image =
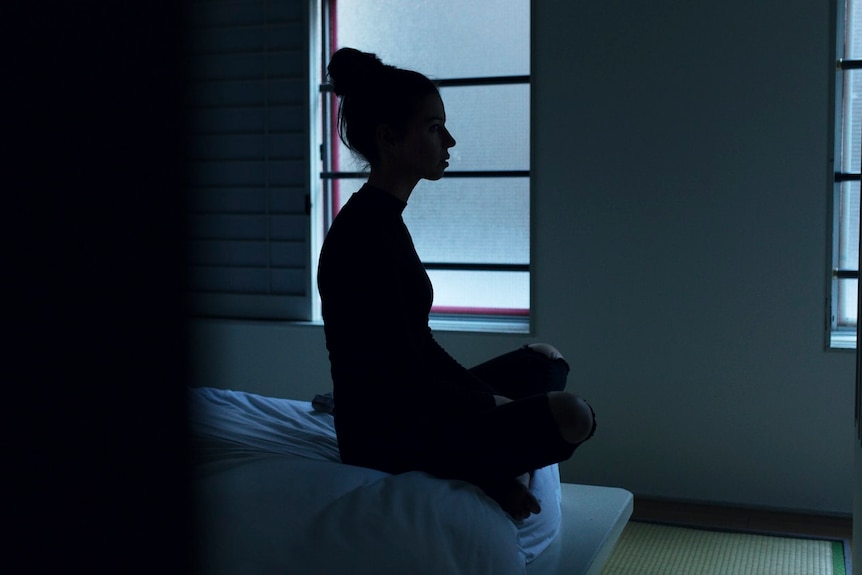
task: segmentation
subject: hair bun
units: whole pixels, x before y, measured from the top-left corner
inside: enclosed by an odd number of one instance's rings
[[[341,48],[334,53],[327,68],[328,74],[336,95],[341,96],[354,93],[362,88],[386,67],[375,54],[363,52],[352,48]]]

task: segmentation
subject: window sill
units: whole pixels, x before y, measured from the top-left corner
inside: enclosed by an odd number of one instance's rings
[[[429,320],[429,325],[433,331],[451,332],[515,334],[531,334],[530,318],[522,317],[461,316],[455,315],[433,314]],[[290,320],[285,323],[293,326],[305,326],[321,328],[324,326],[322,319],[313,319],[308,321],[296,320]]]
[[[432,314],[429,320],[429,324],[432,330],[437,331],[466,332],[493,333],[520,334],[529,334],[531,329],[529,317],[504,317],[482,316],[463,316],[443,314]]]
[[[830,349],[835,349],[856,350],[856,331],[832,331],[830,337]]]

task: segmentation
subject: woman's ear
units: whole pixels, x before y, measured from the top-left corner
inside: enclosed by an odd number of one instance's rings
[[[381,152],[387,152],[392,153],[397,146],[398,139],[394,130],[388,124],[379,124],[376,130],[376,137],[378,148]]]

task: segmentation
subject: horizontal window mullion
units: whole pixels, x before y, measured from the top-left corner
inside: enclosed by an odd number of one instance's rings
[[[859,271],[851,269],[833,269],[832,276],[837,279],[859,279]]]
[[[487,171],[453,171],[444,173],[444,177],[473,178],[521,178],[530,176],[530,170],[491,170]],[[346,172],[339,171],[335,172],[321,172],[320,177],[325,180],[338,179],[351,179],[364,178],[368,176],[368,172]]]
[[[441,87],[480,86],[518,84],[530,84],[530,75],[518,75],[516,76],[479,77],[469,78],[456,78],[435,80],[436,84]]]
[[[862,69],[862,59],[839,59],[837,62],[838,69],[843,70],[853,70]]]
[[[530,170],[494,170],[482,171],[476,170],[474,171],[451,171],[444,173],[444,177],[465,178],[513,178],[530,177]]]
[[[488,86],[518,84],[530,84],[530,75],[517,75],[515,76],[478,77],[466,78],[432,79],[435,84],[440,87]],[[320,92],[333,92],[333,86],[328,83],[324,83],[319,86]]]
[[[530,272],[530,264],[504,264],[482,263],[450,263],[424,262],[423,266],[428,270],[474,271],[493,271],[516,272]]]
[[[836,182],[858,181],[862,180],[862,176],[858,173],[836,172],[834,176]]]

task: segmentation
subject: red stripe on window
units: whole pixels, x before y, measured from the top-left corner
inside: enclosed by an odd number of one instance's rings
[[[340,171],[340,151],[338,131],[338,98],[333,91],[331,98],[331,119],[332,117],[330,138],[331,144],[331,156],[332,162],[331,171],[336,172]],[[329,13],[330,17],[329,27],[330,33],[330,55],[335,53],[339,47],[337,33],[337,0],[331,0]],[[340,210],[340,180],[336,178],[331,180],[331,185],[332,217],[334,218]]]

